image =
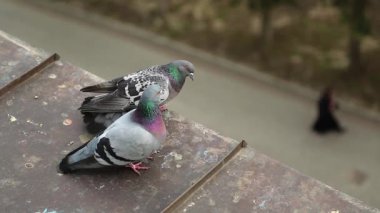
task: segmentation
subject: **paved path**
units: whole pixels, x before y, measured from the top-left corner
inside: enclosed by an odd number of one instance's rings
[[[116,77],[150,65],[165,63],[174,59],[187,59],[193,62],[197,68],[194,82],[188,81],[182,93],[168,107],[193,120],[197,121],[222,133],[227,136],[237,139],[244,139],[256,149],[304,173],[314,177],[342,191],[352,195],[367,202],[373,206],[380,207],[380,154],[380,124],[355,115],[338,112],[338,116],[347,129],[347,133],[341,135],[333,134],[321,137],[310,132],[309,127],[315,116],[315,103],[293,94],[288,93],[259,82],[238,76],[231,70],[227,70],[220,66],[179,53],[130,36],[111,32],[101,28],[47,11],[43,11],[11,0],[0,0],[0,29],[20,38],[37,47],[42,48],[50,52],[57,52],[66,60],[105,78]],[[363,172],[366,176],[363,184],[356,184],[351,180],[354,169]]]

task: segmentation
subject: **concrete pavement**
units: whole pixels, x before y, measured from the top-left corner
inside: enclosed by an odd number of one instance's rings
[[[345,113],[338,113],[341,122],[348,130],[344,135],[332,134],[321,137],[310,132],[309,128],[315,116],[315,103],[297,95],[283,91],[261,82],[246,78],[214,62],[200,59],[174,50],[157,45],[149,41],[124,34],[116,33],[81,20],[77,20],[10,0],[0,0],[0,29],[46,51],[59,53],[63,59],[107,79],[126,74],[150,65],[166,63],[174,59],[188,59],[196,65],[196,74],[194,82],[188,81],[180,95],[169,104],[169,108],[189,118],[218,131],[227,136],[237,139],[244,139],[256,149],[306,174],[322,181],[340,190],[369,203],[371,206],[380,207],[380,198],[377,194],[380,190],[380,171],[379,167],[380,159],[380,125],[376,122],[357,115]],[[356,184],[352,180],[357,172],[364,174],[364,183]]]

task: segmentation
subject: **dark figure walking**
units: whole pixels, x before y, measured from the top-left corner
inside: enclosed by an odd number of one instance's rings
[[[338,121],[335,117],[333,113],[333,111],[337,109],[338,108],[333,98],[333,92],[332,88],[326,88],[322,93],[320,98],[318,102],[318,111],[319,109],[318,117],[314,124],[313,125],[313,130],[319,134],[326,133],[330,131],[342,132],[343,130]]]

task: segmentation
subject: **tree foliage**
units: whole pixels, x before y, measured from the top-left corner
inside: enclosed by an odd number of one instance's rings
[[[284,4],[295,4],[295,0],[247,0],[248,7],[253,10],[257,9],[268,10],[269,10],[279,5]]]
[[[368,0],[334,0],[334,4],[340,9],[341,13],[342,20],[347,23],[349,31],[349,35],[348,56],[350,61],[348,69],[351,73],[362,73],[362,70],[366,70],[365,69],[362,63],[361,48],[361,40],[363,36],[370,34],[370,24],[369,20],[366,15],[366,9],[368,6]]]
[[[342,20],[348,24],[352,33],[353,33],[357,36],[362,36],[370,34],[371,31],[369,19],[367,17],[365,13],[366,8],[368,5],[368,0],[335,0],[334,3],[340,10],[342,15]]]
[[[231,0],[231,4],[234,5],[235,5],[239,4],[243,2],[247,4],[248,8],[252,10],[269,10],[281,4],[295,4],[296,2],[296,0]]]
[[[260,49],[261,49],[260,53],[261,57],[264,61],[268,59],[268,49],[270,49],[272,45],[273,41],[273,30],[271,24],[272,14],[271,14],[273,9],[278,6],[282,4],[294,5],[296,4],[296,0],[230,0],[230,2],[233,6],[238,4],[245,3],[249,10],[253,11],[257,11],[260,13],[261,17],[261,45]]]

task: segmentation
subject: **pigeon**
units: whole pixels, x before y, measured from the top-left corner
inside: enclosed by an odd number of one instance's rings
[[[126,112],[136,108],[143,92],[149,85],[154,84],[160,85],[162,91],[161,96],[162,101],[160,104],[162,110],[165,110],[165,104],[176,96],[181,90],[187,77],[193,80],[195,67],[191,62],[184,60],[176,60],[164,65],[158,65],[147,68],[128,75],[95,85],[82,88],[81,92],[106,93],[95,96],[86,97],[79,109],[83,115],[83,119],[88,132],[95,134],[103,130]]]
[[[137,108],[130,111],[122,116],[107,128],[100,134],[78,148],[72,151],[63,158],[58,167],[63,174],[71,173],[77,170],[84,169],[90,169],[114,166],[124,166],[129,167],[135,172],[140,175],[139,170],[148,169],[148,167],[143,166],[141,161],[147,159],[152,154],[160,148],[160,144],[166,139],[167,132],[159,105],[162,101],[162,91],[159,85],[155,84],[150,86],[144,91]]]

